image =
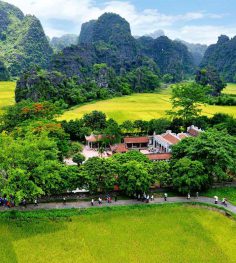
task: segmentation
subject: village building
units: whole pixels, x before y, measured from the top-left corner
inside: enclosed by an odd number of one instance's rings
[[[92,134],[89,136],[85,136],[86,144],[86,146],[90,149],[95,149],[99,148],[99,144],[100,144],[103,138],[103,136],[101,135],[96,135]]]
[[[111,151],[114,153],[124,153],[130,150],[138,150],[147,149],[149,146],[150,141],[148,136],[143,136],[145,137],[125,137],[124,139],[124,143],[116,144],[112,146],[111,147]]]
[[[127,146],[123,143],[119,143],[121,144],[117,144],[113,145],[110,147],[113,154],[118,153],[124,153],[128,152],[128,148],[125,147]]]
[[[155,135],[154,133],[153,139],[153,143],[152,147],[155,152],[160,153],[170,153],[171,151],[172,146],[176,144],[182,140],[184,138],[190,136],[184,133],[177,134],[173,133],[172,132],[171,130],[167,130],[166,133],[165,133],[161,135]]]
[[[149,158],[148,159],[154,162],[157,161],[169,161],[171,159],[172,155],[171,153],[155,153],[157,154],[153,153],[155,154],[147,154],[145,155]]]
[[[193,137],[197,137],[202,131],[203,133],[203,130],[193,125],[191,125],[191,126],[187,128],[187,134]]]
[[[147,156],[151,161],[161,161],[165,160],[166,161],[170,160],[171,156],[172,146],[177,144],[182,140],[188,137],[195,137],[199,135],[199,134],[204,131],[193,125],[187,128],[187,132],[178,133],[178,134],[174,133],[170,130],[167,130],[164,134],[158,135],[154,134],[153,136],[131,137],[126,137],[123,139],[123,143],[120,143],[110,146],[111,153],[108,155],[118,153],[125,153],[131,150],[137,150],[141,152]],[[85,136],[87,148],[90,149],[98,149],[103,139],[103,135],[96,135],[92,134],[89,136]]]
[[[143,137],[125,137],[124,139],[124,143],[126,147],[126,148],[131,149],[144,149],[148,148],[149,144],[149,137],[147,136]]]

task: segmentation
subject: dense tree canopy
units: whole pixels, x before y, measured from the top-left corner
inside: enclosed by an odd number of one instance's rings
[[[185,167],[193,164],[188,161],[196,161],[200,162],[203,166],[202,176],[208,175],[206,187],[212,185],[212,183],[216,181],[220,182],[228,180],[236,174],[236,139],[225,131],[218,131],[213,129],[201,133],[201,135],[195,138],[194,137],[185,139],[173,147],[173,153],[172,164],[174,168],[177,164],[177,168],[182,165],[179,163],[179,159],[186,158],[190,160],[184,160]],[[195,171],[200,171],[201,165],[195,162],[194,167],[195,165],[200,169]],[[188,175],[186,167],[186,169],[185,173]],[[189,174],[190,177],[194,175]]]
[[[46,133],[38,135],[28,134],[23,138],[19,138],[15,139],[7,134],[2,133],[0,136],[0,170],[1,192],[9,197],[14,196],[16,203],[21,202],[24,198],[31,199],[47,194],[53,193],[58,189],[63,188],[62,175],[63,173],[67,173],[67,167],[61,164],[58,160],[58,151],[56,143],[51,139],[49,139]]]
[[[5,130],[10,131],[17,126],[21,124],[25,121],[29,121],[42,119],[51,120],[58,114],[62,111],[56,106],[56,105],[46,101],[44,102],[34,103],[30,101],[23,101],[7,108],[3,115],[0,116],[0,131]]]
[[[185,157],[181,159],[180,159],[173,165],[172,170],[172,177],[173,187],[177,190],[182,193],[189,193],[195,191],[199,191],[205,188],[209,184],[208,180],[208,176],[205,174],[205,170],[203,165],[202,162],[198,161],[193,161]]]
[[[195,79],[197,83],[203,86],[205,86],[209,85],[211,89],[211,94],[214,96],[218,96],[220,95],[222,90],[226,87],[226,83],[223,82],[219,74],[215,68],[211,67],[206,67],[208,68],[201,69],[197,71]]]

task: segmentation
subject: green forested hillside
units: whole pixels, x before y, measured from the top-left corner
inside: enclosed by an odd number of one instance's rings
[[[5,65],[1,60],[0,62],[0,81],[6,81],[10,79],[9,71],[8,70]]]
[[[9,4],[5,2],[0,1],[0,59],[5,65],[8,69],[9,73],[13,76],[18,76],[22,72],[27,69],[32,65],[36,64],[42,67],[46,67],[50,60],[52,54],[52,50],[45,35],[44,31],[40,22],[36,17],[29,15],[24,16],[20,9]]]
[[[142,37],[137,40],[141,54],[142,54],[154,60],[160,70],[161,74],[171,74],[174,81],[179,81],[185,78],[189,74],[194,73],[193,59],[192,55],[188,51],[186,46],[180,42],[170,40],[167,36],[162,36],[156,39],[153,39],[149,37]]]
[[[201,65],[202,67],[211,66],[215,67],[224,79],[228,82],[236,82],[236,37],[235,37],[231,39],[227,36],[222,35],[224,36],[220,36],[217,43],[213,45],[209,46],[209,47],[206,52],[202,62]]]
[[[117,14],[109,13],[105,13],[97,20],[93,20],[87,23],[83,24],[79,39],[79,45],[65,49],[53,58],[51,68],[64,73],[70,76],[75,75],[80,77],[82,82],[91,72],[91,67],[96,64],[106,63],[109,67],[113,68],[118,75],[123,75],[142,66],[146,66],[150,69],[157,68],[160,74],[169,74],[173,75],[173,80],[181,80],[190,74],[194,72],[194,65],[193,58],[188,50],[182,43],[170,40],[166,37],[161,37],[155,40],[150,37],[151,41],[142,42],[142,38],[137,40],[131,35],[131,31],[129,23]]]

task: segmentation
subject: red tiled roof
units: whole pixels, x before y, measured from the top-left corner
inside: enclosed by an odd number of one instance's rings
[[[156,154],[149,154],[145,155],[149,158],[149,160],[153,161],[160,160],[160,161],[163,160],[169,160],[172,156],[172,154],[170,153],[158,153]]]
[[[125,144],[130,143],[147,143],[149,142],[149,138],[147,137],[126,137],[125,139],[124,137],[124,142]]]
[[[184,139],[184,138],[188,137],[187,134],[183,133],[179,133],[181,134],[178,134],[178,136],[180,139]]]
[[[172,144],[176,144],[181,140],[177,138],[175,138],[177,137],[169,133],[166,134],[161,136],[163,137],[163,138]]]
[[[111,146],[112,153],[113,152],[120,153],[124,153],[128,151],[128,150],[125,145],[124,143],[120,143],[122,144],[118,144]]]
[[[190,128],[188,131],[188,132],[190,135],[195,137],[199,135],[200,132],[197,130],[193,128]]]

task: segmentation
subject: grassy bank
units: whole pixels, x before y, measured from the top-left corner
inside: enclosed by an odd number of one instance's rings
[[[235,245],[236,222],[215,211],[185,205],[169,204],[169,205],[109,208],[103,209],[89,209],[78,216],[73,215],[76,211],[71,209],[71,217],[65,218],[8,220],[1,218],[0,223],[0,243],[0,257],[2,263],[27,262],[48,262],[52,263],[83,262],[171,262],[236,262]]]

